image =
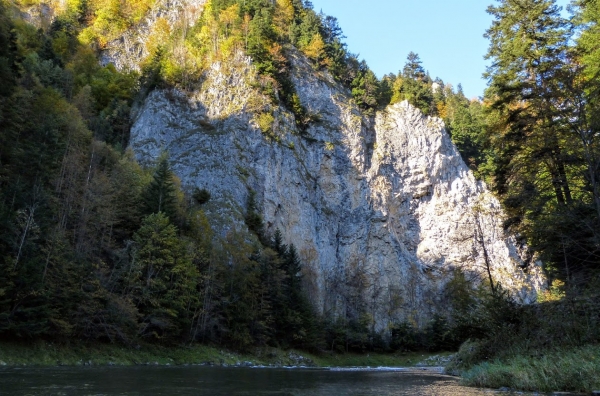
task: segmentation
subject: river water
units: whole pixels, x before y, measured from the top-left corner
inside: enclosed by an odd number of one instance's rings
[[[360,370],[337,369],[234,368],[195,366],[154,366],[116,367],[101,367],[10,368],[0,369],[0,395],[181,395],[258,395],[281,396],[328,395],[385,396],[416,395],[457,396],[501,395],[497,392],[461,387],[456,378],[432,372],[415,370],[405,371],[396,369]]]

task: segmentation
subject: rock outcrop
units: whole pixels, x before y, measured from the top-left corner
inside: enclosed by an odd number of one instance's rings
[[[175,173],[182,179],[183,187],[207,188],[213,196],[206,210],[214,226],[222,235],[234,228],[243,228],[244,208],[250,188],[254,190],[269,233],[281,229],[286,243],[295,243],[305,264],[307,287],[317,308],[326,313],[355,315],[359,309],[373,315],[380,330],[393,320],[410,319],[422,325],[434,313],[444,309],[443,289],[457,267],[479,279],[488,277],[488,269],[494,280],[511,290],[525,302],[532,301],[544,283],[539,264],[531,259],[502,228],[502,212],[499,204],[482,182],[476,180],[462,160],[440,119],[427,117],[406,102],[395,104],[371,118],[362,115],[347,92],[326,72],[316,72],[307,59],[293,49],[289,49],[294,85],[302,103],[315,121],[303,132],[298,131],[292,114],[282,107],[275,106],[255,88],[256,72],[249,59],[241,55],[232,61],[214,64],[205,74],[202,86],[190,94],[174,90],[153,90],[135,113],[130,145],[142,163],[152,163],[163,150],[168,150]],[[273,114],[272,128],[264,132],[258,126],[259,115]]]

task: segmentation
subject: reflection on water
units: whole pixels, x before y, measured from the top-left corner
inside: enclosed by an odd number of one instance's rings
[[[372,371],[297,369],[231,368],[188,366],[189,367],[141,367],[31,368],[13,368],[0,370],[0,395],[212,395],[267,395],[271,396],[338,395],[385,396],[416,395],[465,396],[489,395],[492,391],[461,387],[455,378],[429,372]]]

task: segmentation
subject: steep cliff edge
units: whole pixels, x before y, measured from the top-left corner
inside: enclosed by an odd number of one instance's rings
[[[287,243],[293,242],[298,248],[305,264],[307,287],[316,306],[323,312],[353,316],[362,310],[372,315],[380,330],[395,319],[409,319],[421,324],[444,307],[443,289],[456,267],[481,279],[491,277],[526,301],[533,301],[544,280],[538,262],[529,262],[512,237],[504,233],[501,226],[502,214],[499,203],[470,172],[452,143],[441,120],[424,116],[406,102],[390,106],[372,119],[362,116],[346,91],[326,72],[317,72],[303,55],[289,48],[293,82],[302,103],[315,120],[304,132],[297,131],[292,114],[282,107],[274,106],[255,87],[256,72],[249,59],[240,55],[230,62],[215,63],[205,74],[202,86],[193,93],[185,93],[175,90],[156,90],[143,102],[135,115],[130,144],[141,162],[150,164],[164,150],[168,150],[174,170],[185,186],[207,188],[213,197],[207,209],[214,227],[224,233],[233,227],[242,228],[245,202],[250,189],[254,190],[269,233],[280,228]],[[258,121],[260,114],[272,114],[273,121],[267,131],[261,131]]]

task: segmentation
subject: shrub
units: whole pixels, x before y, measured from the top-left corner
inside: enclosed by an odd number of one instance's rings
[[[203,189],[196,188],[194,191],[193,196],[194,200],[200,205],[202,205],[206,203],[210,200],[211,196],[210,192],[207,190],[203,188]]]

